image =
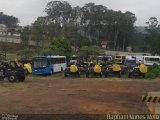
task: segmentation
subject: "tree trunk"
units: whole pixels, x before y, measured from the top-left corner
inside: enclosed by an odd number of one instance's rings
[[[114,50],[116,50],[117,43],[118,35],[119,34],[118,30],[115,31],[114,40]]]
[[[123,42],[123,51],[125,51],[125,45],[126,39],[124,37]]]

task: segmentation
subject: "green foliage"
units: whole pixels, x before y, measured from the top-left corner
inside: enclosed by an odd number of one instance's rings
[[[24,46],[28,45],[29,38],[30,36],[30,32],[31,32],[29,27],[27,26],[23,28],[21,34],[20,38],[21,38],[22,43]]]
[[[46,12],[48,16],[48,20],[51,21],[55,20],[55,23],[64,23],[68,21],[71,13],[72,9],[71,5],[66,1],[50,1],[52,2],[48,2],[46,6],[45,11]]]
[[[67,56],[67,57],[71,55],[72,50],[70,45],[67,39],[55,38],[51,41],[50,49],[51,47],[52,50],[54,55],[62,55]]]
[[[126,47],[130,44],[131,44],[131,37],[133,33],[134,29],[134,24],[136,20],[136,18],[134,14],[128,11],[124,13],[120,11],[116,11],[107,9],[107,7],[102,5],[95,5],[94,3],[90,3],[86,4],[82,7],[77,6],[77,7],[72,8],[70,4],[66,1],[52,1],[47,4],[45,11],[47,13],[46,22],[48,24],[58,24],[62,27],[61,32],[61,36],[57,36],[62,37],[69,40],[70,44],[76,49],[83,46],[87,45],[91,43],[93,45],[100,45],[102,40],[106,40],[109,41],[108,47],[111,49],[120,50],[125,50]]]
[[[90,55],[103,55],[104,54],[104,50],[99,47],[94,45],[95,46],[88,46],[90,47],[86,46],[85,46],[79,49],[81,50],[78,51],[78,55],[82,57],[88,57]]]
[[[39,18],[38,20],[37,18],[37,22],[36,20],[32,26],[31,37],[32,40],[36,42],[38,46],[43,45],[44,37],[43,33],[44,35],[44,25],[43,21]]]
[[[1,12],[0,13],[0,24],[4,24],[8,27],[11,28],[17,26],[19,21],[18,18],[14,17],[15,16],[10,16],[6,15]]]
[[[159,26],[157,18],[153,17],[151,17],[147,23],[148,25],[147,30],[148,34],[146,36],[145,40],[147,44],[148,44],[150,49],[149,49],[152,54],[159,54],[160,50],[160,46],[159,48],[160,44],[160,40],[159,42],[160,36],[160,24]]]
[[[160,76],[160,68],[156,63],[154,64],[153,65],[149,67],[149,71],[146,76],[148,79],[153,79]]]
[[[148,74],[147,72],[146,78],[149,79],[154,79],[156,77],[154,73],[153,72],[149,72]]]
[[[42,50],[40,54],[40,55],[44,56],[53,55],[53,53],[54,53],[52,49],[48,48],[46,48]]]
[[[34,50],[30,48],[24,48],[24,49],[18,52],[17,55],[20,56],[21,59],[31,59],[34,55]]]

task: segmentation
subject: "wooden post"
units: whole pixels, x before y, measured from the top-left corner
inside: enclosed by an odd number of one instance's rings
[[[152,103],[152,116],[153,120],[157,119],[156,118],[156,103]]]

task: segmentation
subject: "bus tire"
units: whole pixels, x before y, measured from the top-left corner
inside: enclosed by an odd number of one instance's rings
[[[61,67],[61,72],[63,72],[63,67]]]
[[[51,68],[49,75],[53,75],[53,70]]]

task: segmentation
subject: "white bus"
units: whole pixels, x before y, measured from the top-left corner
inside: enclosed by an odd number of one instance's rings
[[[143,56],[143,62],[144,64],[149,66],[154,64],[155,63],[159,65],[160,65],[160,56]]]
[[[65,70],[67,66],[66,61],[66,56],[37,56],[39,57],[34,57],[33,60],[33,74],[51,74]]]
[[[133,55],[133,58],[137,59],[136,60],[136,64],[144,62],[143,61],[143,56],[141,55],[142,56],[138,55]]]

